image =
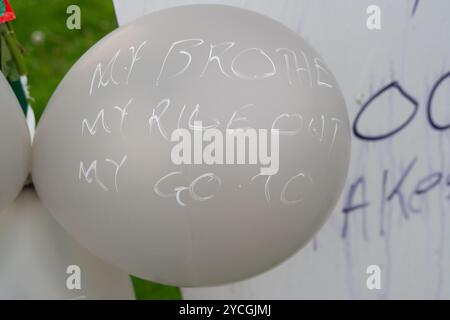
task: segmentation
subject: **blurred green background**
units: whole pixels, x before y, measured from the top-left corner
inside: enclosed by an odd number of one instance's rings
[[[59,83],[74,63],[94,44],[104,36],[116,28],[117,26],[112,0],[9,0],[17,17],[13,24],[18,38],[26,51],[26,59],[29,75],[30,93],[34,99],[31,103],[38,121],[49,99]],[[137,299],[181,299],[181,294],[178,288],[160,285],[132,277]],[[66,21],[68,17],[66,10],[68,6],[75,4],[81,8],[81,30],[70,30],[66,28]]]

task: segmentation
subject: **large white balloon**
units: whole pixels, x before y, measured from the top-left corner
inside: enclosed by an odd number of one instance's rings
[[[158,282],[183,286],[198,286],[218,284],[239,280],[265,271],[281,262],[307,243],[328,217],[340,194],[347,173],[350,149],[349,123],[344,100],[335,79],[324,62],[312,48],[294,32],[266,17],[229,6],[195,5],[174,8],[153,13],[113,32],[86,53],[69,72],[54,94],[38,127],[33,154],[33,180],[43,201],[61,224],[91,251],[135,275]]]
[[[33,189],[28,188],[24,190],[14,203],[0,214],[0,299],[134,299],[134,294],[128,274],[108,265],[88,252],[67,235],[66,231],[60,227],[49,213],[42,205]]]
[[[29,133],[24,114],[9,84],[0,71],[0,211],[10,204],[16,197],[22,189],[29,172],[30,167],[31,145]]]

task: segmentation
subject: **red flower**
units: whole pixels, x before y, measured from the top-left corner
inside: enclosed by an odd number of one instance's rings
[[[0,0],[0,23],[2,23],[10,21],[15,19],[16,17],[8,1],[9,0]]]

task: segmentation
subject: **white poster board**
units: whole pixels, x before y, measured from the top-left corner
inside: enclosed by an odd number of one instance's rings
[[[279,299],[352,298],[363,299],[450,298],[450,275],[446,272],[450,267],[450,216],[450,150],[449,146],[450,126],[450,46],[449,38],[450,22],[450,2],[446,0],[369,0],[276,0],[237,0],[205,1],[175,0],[114,0],[118,21],[123,25],[146,13],[173,6],[197,3],[216,3],[232,5],[256,11],[276,19],[300,34],[318,51],[333,71],[344,93],[354,131],[352,145],[352,162],[346,188],[332,217],[310,245],[274,270],[249,280],[221,287],[182,290],[186,299]],[[365,282],[369,276],[366,272],[369,265],[378,265],[381,270],[381,290],[369,290]],[[369,30],[366,25],[369,16],[366,11],[370,5],[377,5],[381,10],[381,30]]]

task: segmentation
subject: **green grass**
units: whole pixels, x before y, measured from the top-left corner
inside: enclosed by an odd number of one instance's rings
[[[175,287],[164,286],[159,284],[149,282],[138,278],[133,276],[132,280],[135,290],[136,296],[144,299],[148,298],[152,299],[165,300],[178,300],[182,299],[181,294],[179,289]]]
[[[77,1],[69,0],[12,0],[11,4],[18,18],[13,23],[19,40],[26,50],[26,60],[29,70],[31,93],[35,100],[32,105],[38,119],[42,113],[50,97],[65,74],[84,52],[105,35],[117,27],[112,1],[106,0],[81,0]],[[66,9],[69,5],[75,3],[81,7],[81,30],[70,30],[66,28]],[[33,41],[33,35],[43,34],[44,38],[42,42]]]
[[[112,0],[11,0],[10,2],[17,17],[14,26],[17,36],[26,51],[26,60],[29,71],[29,81],[31,94],[34,99],[32,105],[36,115],[36,119],[39,119],[49,99],[59,83],[74,63],[80,58],[83,53],[104,36],[117,27]],[[181,299],[181,294],[178,288],[160,285],[132,277],[137,299]],[[77,4],[81,10],[81,30],[70,30],[66,28],[66,20],[68,16],[66,12],[67,6]]]

